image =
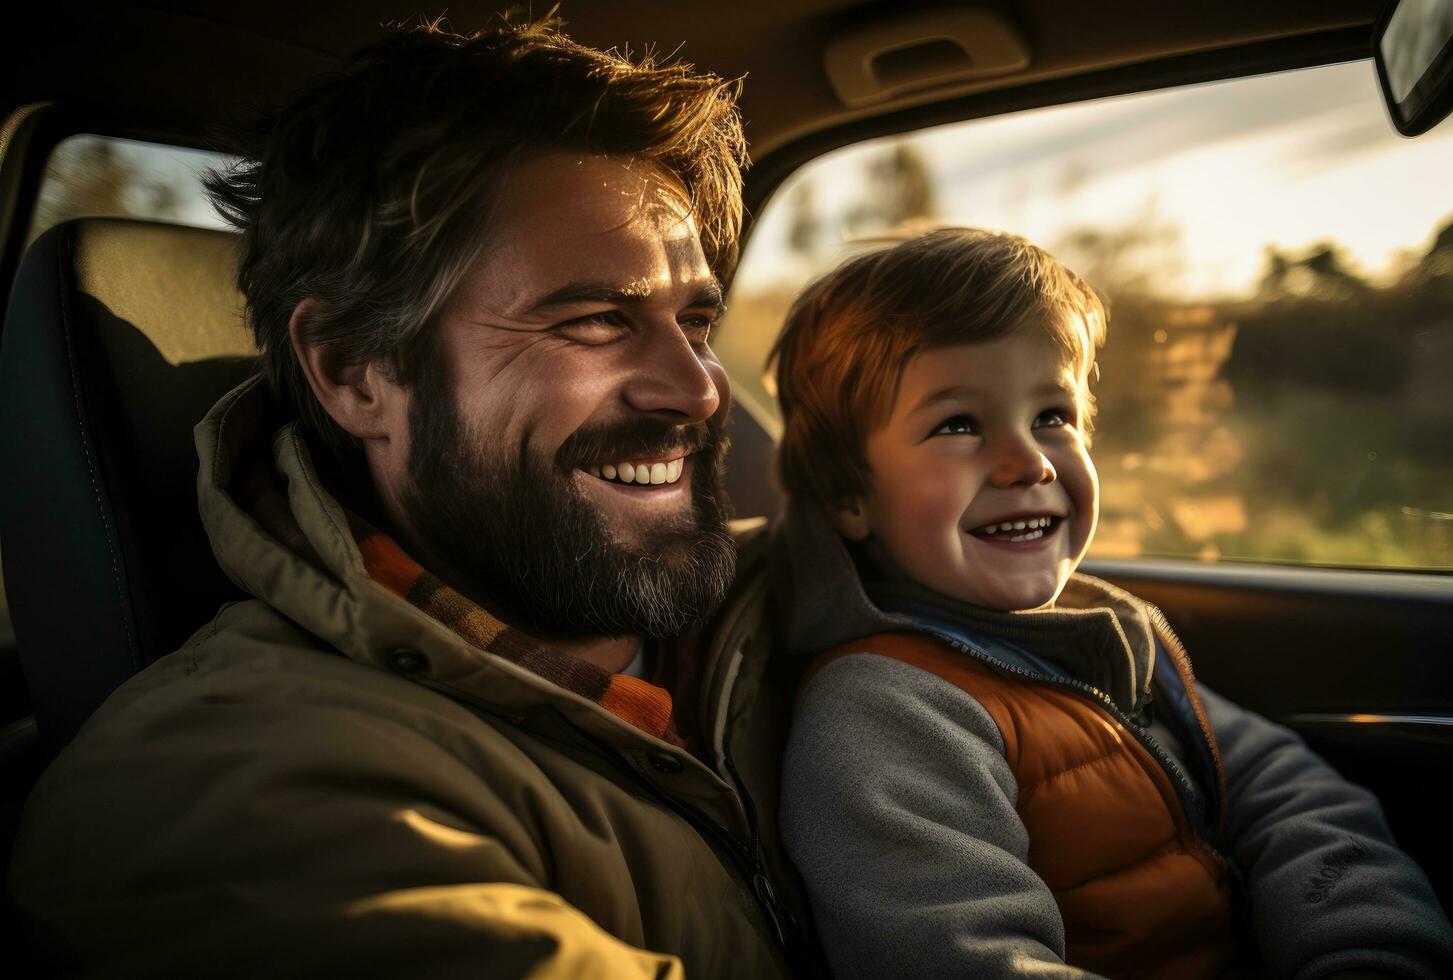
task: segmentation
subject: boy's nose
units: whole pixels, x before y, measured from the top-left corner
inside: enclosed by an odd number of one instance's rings
[[[991,481],[996,487],[1029,486],[1050,483],[1057,479],[1057,473],[1049,460],[1033,441],[1016,439],[1003,446],[992,472]]]

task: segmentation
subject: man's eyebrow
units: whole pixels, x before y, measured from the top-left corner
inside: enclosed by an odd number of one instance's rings
[[[625,284],[611,281],[580,280],[564,284],[532,303],[531,308],[537,310],[551,307],[590,302],[617,305],[637,304],[649,298],[652,291],[650,283],[644,280]],[[713,278],[700,284],[685,306],[689,308],[709,308],[719,312],[725,309],[721,285]]]

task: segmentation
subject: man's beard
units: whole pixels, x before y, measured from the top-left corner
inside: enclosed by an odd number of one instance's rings
[[[734,575],[736,550],[726,525],[729,514],[721,477],[727,440],[718,421],[681,427],[646,418],[576,431],[547,462],[525,442],[514,453],[491,451],[487,435],[470,433],[440,373],[421,365],[410,408],[410,479],[401,504],[428,554],[446,564],[437,573],[460,578],[448,583],[518,628],[543,636],[673,636],[707,616],[724,595]],[[604,517],[575,484],[578,468],[611,460],[657,456],[678,447],[692,449],[691,505],[678,516],[654,519],[629,547],[615,539]]]

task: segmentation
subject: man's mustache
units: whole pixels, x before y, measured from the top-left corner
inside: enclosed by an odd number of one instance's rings
[[[682,456],[709,449],[714,456],[725,446],[720,424],[716,419],[684,425],[675,425],[648,418],[642,418],[594,425],[577,430],[562,443],[556,454],[556,466],[563,472],[608,462],[645,457]]]

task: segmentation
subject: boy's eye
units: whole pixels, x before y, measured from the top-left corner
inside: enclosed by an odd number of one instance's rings
[[[1033,424],[1033,428],[1065,426],[1072,424],[1073,415],[1068,411],[1061,409],[1049,409],[1037,416]]]
[[[940,423],[929,435],[935,436],[942,435],[976,435],[980,434],[978,423],[971,415],[957,415],[949,418]]]

